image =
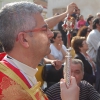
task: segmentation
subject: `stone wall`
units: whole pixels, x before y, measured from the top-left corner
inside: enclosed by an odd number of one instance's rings
[[[48,0],[48,8],[47,17],[49,17],[53,16],[54,12],[53,8],[54,9],[59,9],[66,8],[66,7],[69,3],[74,2],[77,4],[81,11],[81,14],[83,14],[85,18],[90,14],[95,15],[96,15],[97,12],[100,12],[100,0]]]

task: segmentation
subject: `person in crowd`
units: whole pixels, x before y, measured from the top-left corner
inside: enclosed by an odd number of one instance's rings
[[[87,26],[85,26],[81,27],[78,31],[77,36],[87,37],[90,31]]]
[[[92,31],[93,23],[93,16],[91,16],[87,18],[88,27],[90,31]]]
[[[87,37],[87,40],[86,41],[88,45],[88,51],[87,52],[88,54],[94,62],[96,62],[96,58],[98,46],[98,44],[100,40],[100,17],[99,19],[98,17],[94,19],[93,22],[93,29],[89,34]]]
[[[20,1],[22,2],[18,2],[10,3],[6,4],[0,11],[0,40],[3,46],[6,53],[6,55],[0,62],[0,100],[31,100],[40,99],[47,100],[47,97],[44,95],[39,87],[41,83],[37,83],[35,76],[35,74],[37,71],[37,69],[36,68],[41,59],[45,56],[50,53],[50,47],[49,49],[50,43],[50,39],[53,35],[49,28],[51,28],[63,19],[64,19],[67,13],[72,14],[74,9],[77,8],[76,4],[74,3],[69,4],[67,7],[67,8],[66,12],[62,13],[61,15],[49,18],[44,21],[44,20],[41,14],[43,9],[41,6],[34,4],[36,3],[32,3],[25,1]],[[67,87],[66,90],[61,93],[62,96],[61,96],[64,100],[64,92],[66,92],[68,91]],[[73,88],[75,87],[70,87]],[[77,92],[79,91],[78,89]],[[41,94],[43,95],[38,95]]]
[[[95,90],[93,86],[84,80],[85,81],[82,80],[84,73],[84,66],[82,61],[78,59],[72,59],[71,64],[71,76],[75,77],[77,83],[80,89],[79,96],[80,97],[76,99],[83,100],[99,100],[100,98],[100,94]],[[60,84],[62,83],[57,82],[59,83],[57,83],[52,86],[45,92],[47,95],[49,99],[50,100],[62,100],[60,96],[61,89],[60,88]],[[72,94],[76,93],[74,92],[70,93]],[[67,100],[67,95],[66,98],[65,100]]]
[[[79,21],[80,11],[80,9],[76,9],[78,10],[75,10],[73,14],[70,16],[74,17],[77,21]]]
[[[84,19],[83,15],[80,15],[79,17],[78,26],[79,30],[81,27],[86,25],[86,21]]]
[[[73,17],[71,17],[70,21],[72,22],[72,26],[71,35],[71,40],[72,38],[72,37],[76,36],[77,32],[76,25],[76,19]]]
[[[58,25],[58,30],[61,32],[62,36],[62,40],[65,46],[67,46],[67,31],[64,31],[62,26],[64,22],[63,21],[63,20],[59,22]]]
[[[99,11],[96,15],[99,19],[100,17],[100,13]]]
[[[45,90],[51,86],[52,85],[60,81],[61,78],[63,78],[62,72],[63,68],[62,64],[64,63],[66,54],[66,47],[63,45],[62,36],[60,32],[61,31],[55,31],[53,32],[54,36],[51,38],[51,42],[50,47],[51,53],[47,55],[47,58],[45,58],[46,62],[49,61],[52,63],[48,65],[47,63],[44,67],[43,76],[44,81],[47,83],[47,87],[45,84],[46,89],[45,87]]]
[[[86,19],[86,26],[89,26],[88,21],[87,23],[87,19],[90,17],[93,17],[93,15],[91,14],[89,14]]]
[[[78,9],[76,10],[76,14],[77,18],[76,16],[77,21],[79,21],[79,17],[81,13],[80,9]]]
[[[100,41],[98,44],[98,47],[96,59],[96,65],[97,69],[96,78],[96,82],[95,86],[96,90],[100,93]]]
[[[71,42],[71,45],[75,51],[76,54],[75,57],[77,59],[83,60],[82,61],[84,65],[84,75],[83,80],[85,80],[91,84],[93,85],[95,82],[95,76],[96,68],[95,64],[88,54],[85,52],[88,50],[88,46],[86,42],[86,38],[84,37],[76,36],[75,38],[74,36]]]
[[[50,64],[54,66],[56,68],[59,69],[59,65],[60,66],[62,66],[62,62],[61,61],[56,59],[57,60],[53,60],[46,58],[48,57],[44,57],[40,62],[38,65],[43,66],[46,64]],[[58,68],[57,68],[57,67],[58,67]]]
[[[46,64],[44,67],[42,77],[43,75],[43,80],[46,82],[43,84],[46,84],[42,86],[44,86],[44,91],[51,86],[56,83],[60,81],[61,78],[63,78],[62,69],[63,71],[63,65],[62,64],[64,63],[66,54],[66,47],[63,45],[62,36],[60,32],[61,31],[53,31],[54,36],[51,38],[51,44],[50,45],[51,53],[46,56],[48,57],[43,59],[47,62],[48,61],[52,63],[50,64]]]
[[[74,33],[73,36],[76,36],[77,33],[79,28],[78,29],[78,24],[79,18],[81,11],[80,13],[80,9],[76,9],[78,10],[75,10],[75,13],[71,15],[71,16],[75,18],[75,22],[74,26],[75,30],[74,28],[73,32]]]
[[[43,59],[45,64],[50,64],[57,67],[62,65],[62,62],[59,60],[52,60],[45,57]]]
[[[66,47],[63,45],[62,36],[60,32],[61,31],[54,31],[53,34],[55,35],[51,38],[51,42],[50,47],[51,53],[47,55],[47,59],[48,58],[52,60],[60,60],[62,64],[64,63],[66,54]],[[58,67],[61,68],[61,66]]]
[[[67,89],[66,89],[66,84],[64,79],[61,79],[61,81],[60,81],[60,92],[62,93],[60,95],[61,95],[61,100],[79,100],[79,91],[80,91],[79,87],[77,85],[75,77],[73,77],[71,76],[71,82],[69,87],[67,87]],[[71,95],[73,91],[74,92],[73,94],[73,96]],[[75,91],[75,92],[74,91]],[[58,94],[57,94],[58,95]],[[54,98],[55,98],[55,97]],[[54,100],[54,99],[53,99]],[[57,99],[56,99],[57,100]]]

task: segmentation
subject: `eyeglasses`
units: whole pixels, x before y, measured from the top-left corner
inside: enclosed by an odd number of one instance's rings
[[[48,26],[49,25],[45,25],[40,28],[32,29],[34,30],[22,31],[27,33],[30,32],[34,32],[43,31],[47,31],[49,29]]]
[[[44,25],[40,28],[36,28],[32,30],[24,31],[22,31],[26,33],[33,32],[43,31],[47,32],[48,30],[49,29],[47,24]],[[17,36],[16,41],[18,41],[18,37]]]

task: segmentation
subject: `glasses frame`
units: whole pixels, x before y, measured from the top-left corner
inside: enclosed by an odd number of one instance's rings
[[[44,31],[46,31],[47,33],[48,29],[49,29],[47,24],[44,25],[40,28],[36,28],[32,30],[25,31],[21,31],[27,33],[33,32]],[[18,35],[16,38],[16,41],[18,41]]]
[[[31,32],[35,32],[42,31],[46,31],[50,28],[47,27],[49,26],[45,24],[46,25],[44,25],[40,28],[36,28],[32,30],[24,31],[22,31],[28,33]]]

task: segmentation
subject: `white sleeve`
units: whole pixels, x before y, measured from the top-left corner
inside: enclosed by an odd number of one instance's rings
[[[54,55],[55,49],[52,43],[50,46],[51,53],[50,54]]]
[[[94,39],[93,35],[90,34],[87,38],[86,43],[87,41],[88,46],[88,50],[87,51],[88,55],[95,61],[96,61],[96,52],[97,46],[96,48],[97,45]]]
[[[95,51],[97,48],[97,43],[96,45],[97,41],[96,43],[97,40],[95,40],[95,36],[93,35],[89,35],[89,37],[87,37],[87,41],[86,41],[88,45],[88,46],[92,46],[94,49]]]
[[[66,51],[67,47],[66,49],[65,45],[62,45],[63,50],[66,52]]]

